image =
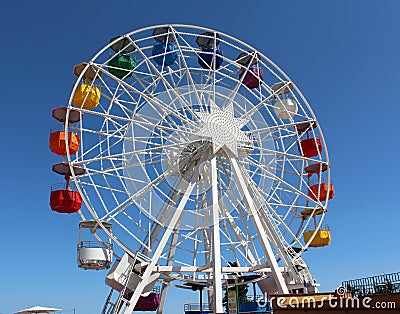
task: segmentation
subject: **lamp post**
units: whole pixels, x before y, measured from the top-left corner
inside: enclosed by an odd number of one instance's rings
[[[236,276],[235,280],[235,284],[236,296],[236,302],[237,314],[240,314],[240,309],[239,294],[238,283],[237,285],[238,281],[238,279]]]
[[[203,314],[203,294],[202,292],[206,285],[206,283],[201,283],[197,284],[193,283],[188,283],[185,285],[189,285],[193,291],[195,291],[199,290],[200,292],[199,303],[200,301],[200,314]]]

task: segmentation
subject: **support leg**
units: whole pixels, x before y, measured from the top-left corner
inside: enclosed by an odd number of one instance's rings
[[[135,290],[130,300],[130,304],[129,305],[124,312],[124,314],[131,314],[133,311],[136,304],[146,285],[149,278],[154,270],[157,263],[168,241],[178,221],[195,185],[195,183],[189,183],[176,210],[171,219],[152,257],[150,262],[142,276],[142,280],[141,281]]]
[[[278,265],[273,251],[263,227],[258,213],[253,200],[250,193],[248,189],[247,183],[245,179],[237,161],[235,157],[231,156],[230,159],[233,170],[236,178],[237,184],[251,213],[251,217],[259,238],[263,246],[263,249],[270,265],[274,279],[281,293],[285,294],[289,293],[286,283],[283,277]]]
[[[220,241],[219,218],[218,190],[217,181],[217,170],[216,157],[215,155],[211,161],[211,183],[212,205],[212,225],[213,239],[212,243],[213,247],[213,256],[212,254],[213,262],[213,299],[214,313],[218,314],[223,313],[222,296],[222,283],[221,264]]]
[[[171,246],[168,257],[167,265],[170,266],[173,264],[176,248],[176,243],[178,239],[178,235],[176,231],[172,236],[171,243],[170,247]],[[162,285],[162,289],[160,297],[160,304],[157,310],[157,314],[162,314],[163,312],[163,308],[164,306],[167,293],[168,285],[164,284]]]
[[[169,285],[163,284],[162,287],[160,298],[160,304],[157,310],[157,314],[161,314],[163,313],[163,309],[165,302],[168,286]]]

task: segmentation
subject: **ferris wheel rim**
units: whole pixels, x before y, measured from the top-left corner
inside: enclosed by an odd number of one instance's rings
[[[296,91],[301,97],[309,112],[314,120],[317,121],[314,113],[306,98],[303,95],[300,90],[286,74],[271,60],[262,53],[259,52],[249,45],[229,35],[218,31],[218,33],[253,50],[257,51],[264,59],[274,66],[274,68],[278,70],[280,74],[293,84]],[[198,29],[199,30],[212,31],[217,32],[209,28],[199,27],[190,25],[178,24],[164,24],[160,25],[146,27],[126,34],[127,37],[144,31],[154,29],[158,27],[181,27]],[[319,124],[317,123],[318,132],[324,146],[326,163],[329,165],[329,158],[325,140],[324,139],[322,131]],[[86,197],[83,197],[85,204],[95,220],[101,224],[101,221],[96,212],[91,206],[86,199]],[[107,50],[111,46],[111,42],[98,52],[90,61],[87,66],[88,67],[93,64],[97,57]],[[132,254],[136,254],[119,241],[114,235],[110,233],[109,236],[111,236],[115,242],[119,244],[125,250]],[[79,81],[81,81],[83,75],[83,71],[73,89],[69,101],[68,108],[72,109],[72,96],[77,86]],[[325,216],[325,212],[323,212],[317,228],[315,229],[320,229]],[[72,161],[69,150],[67,148],[67,157],[68,161]],[[328,166],[327,174],[329,185],[330,183],[330,170]],[[312,237],[309,242],[305,244],[303,252],[312,240]],[[77,184],[80,193],[83,194],[81,187]],[[67,135],[68,122],[65,127],[65,131]],[[75,175],[72,168],[73,179],[76,179]],[[67,112],[67,120],[70,111],[69,109]],[[116,78],[119,82],[124,80]],[[328,200],[326,200],[325,207],[328,203]]]
[[[245,42],[230,35],[226,33],[206,27],[187,24],[160,24],[148,26],[129,32],[123,36],[126,37],[149,30],[154,29],[161,27],[180,27],[191,28],[204,31],[209,31],[217,33],[239,43],[244,46],[251,50],[257,51],[258,54],[271,64],[274,68],[278,70],[280,74],[287,79],[287,81],[291,83],[296,91],[298,92],[302,100],[303,100],[311,114],[314,121],[318,121],[313,110],[308,101],[300,90],[295,83],[279,66],[268,57],[264,53],[257,50],[253,47]],[[318,122],[316,126],[317,127],[323,144],[326,158],[326,164],[330,165],[329,155],[325,139],[323,133],[322,129]],[[95,54],[88,63],[85,68],[86,71],[90,66],[99,55],[108,49],[112,46],[112,41]],[[76,83],[73,88],[68,101],[68,107],[69,109],[73,108],[72,103],[72,96],[75,91],[79,81],[82,80],[85,71],[82,71],[78,78]],[[328,180],[330,183],[330,168],[328,165],[327,173],[329,178]],[[70,155],[68,149],[67,154],[68,161],[70,159]],[[67,112],[67,120],[68,118],[70,109]],[[122,82],[122,79],[116,79]],[[326,201],[328,205],[328,198]]]

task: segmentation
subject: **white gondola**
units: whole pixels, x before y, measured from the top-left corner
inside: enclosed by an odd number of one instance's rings
[[[122,291],[126,287],[128,291],[134,291],[138,285],[142,281],[141,274],[142,270],[147,267],[147,264],[135,263],[135,260],[127,254],[125,253],[121,259],[121,260],[114,263],[106,277],[105,282],[107,285],[118,291]],[[146,295],[151,292],[156,282],[160,278],[160,273],[155,272],[147,279],[147,283],[141,294]]]
[[[79,222],[79,240],[77,250],[77,257],[78,267],[85,269],[98,270],[108,269],[112,261],[112,257],[113,253],[111,240],[108,236],[106,242],[100,241],[93,241],[84,239],[85,235],[86,235],[84,229],[89,230],[93,235],[97,231],[102,229],[95,220],[88,220]],[[112,224],[108,222],[102,222],[102,224],[107,230],[111,232]]]
[[[293,86],[291,82],[279,82],[272,85],[271,89],[274,95],[274,102],[273,104],[274,110],[277,116],[282,119],[289,119],[294,117],[298,111],[296,100],[291,97],[290,94],[293,89]]]
[[[289,98],[278,99],[275,101],[274,106],[274,110],[278,117],[282,119],[288,119],[293,118],[296,114],[298,110],[296,102],[293,99]]]

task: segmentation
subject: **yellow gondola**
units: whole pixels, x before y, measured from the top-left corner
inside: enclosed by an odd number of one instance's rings
[[[331,241],[331,237],[330,230],[325,229],[321,229],[319,230],[318,230],[314,238],[309,245],[311,247],[323,247],[329,245]],[[311,239],[311,237],[315,231],[316,230],[310,230],[305,232],[303,236],[306,243]]]
[[[101,93],[99,89],[99,88],[90,84],[83,83],[79,85],[78,85],[75,91],[72,101],[75,106],[81,108],[87,109],[91,109],[97,107],[99,103],[101,97]]]

